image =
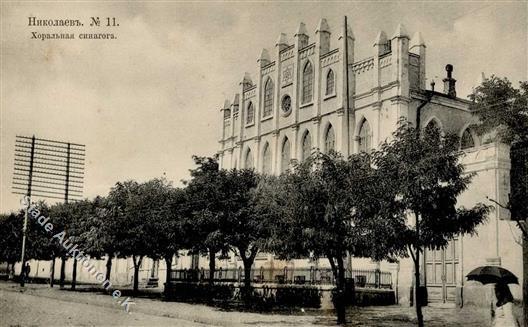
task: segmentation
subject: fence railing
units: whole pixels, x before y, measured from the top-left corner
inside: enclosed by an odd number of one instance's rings
[[[286,267],[282,269],[270,268],[262,268],[251,269],[250,278],[253,283],[303,284],[316,285],[335,285],[335,278],[330,268],[290,268]],[[386,272],[374,269],[368,270],[362,270],[355,269],[351,270],[346,270],[345,278],[353,278],[356,286],[362,288],[381,288],[392,289],[392,276],[390,272]],[[198,270],[186,269],[174,270],[171,273],[171,281],[206,281],[210,278],[209,269],[200,269]],[[243,282],[245,273],[243,267],[237,268],[218,268],[214,273],[214,281],[225,282]]]

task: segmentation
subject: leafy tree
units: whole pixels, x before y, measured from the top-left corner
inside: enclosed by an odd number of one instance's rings
[[[73,206],[66,203],[57,203],[50,207],[50,218],[53,225],[55,231],[59,232],[64,231],[67,235],[69,227],[72,226],[73,220]],[[63,289],[65,285],[65,271],[67,256],[68,256],[67,252],[60,243],[55,240],[54,244],[52,248],[52,254],[54,257],[60,257],[61,260],[59,284],[61,289]],[[52,287],[53,281],[52,283],[55,267],[55,260],[53,260],[52,265],[52,275],[50,283]]]
[[[116,239],[119,228],[119,222],[111,212],[111,208],[107,199],[98,195],[91,203],[92,206],[90,214],[84,219],[83,224],[84,233],[83,234],[83,243],[85,247],[85,253],[95,258],[100,258],[106,255],[106,270],[105,279],[109,281],[111,277],[112,261],[116,254],[116,245],[120,242]]]
[[[526,197],[528,190],[528,81],[520,82],[519,88],[514,88],[508,78],[501,78],[492,75],[489,79],[485,79],[481,85],[477,87],[469,97],[472,101],[470,108],[479,118],[478,130],[479,134],[497,132],[498,140],[511,145],[510,155],[512,167],[511,172],[510,198],[508,204],[498,204],[510,210],[512,219],[516,221],[523,234],[523,301],[524,321],[528,321],[528,201]]]
[[[10,273],[14,270],[14,264],[21,259],[21,254],[22,231],[23,221],[14,212],[9,214],[0,214],[0,262],[6,262]]]
[[[245,290],[249,291],[251,280],[251,268],[254,262],[256,256],[265,245],[270,236],[270,219],[273,215],[271,208],[266,201],[262,201],[261,192],[265,190],[266,180],[262,178],[252,169],[244,169],[240,170],[231,170],[222,175],[225,179],[224,187],[226,196],[224,206],[225,210],[224,214],[224,219],[221,227],[230,247],[236,250],[242,260],[244,267],[244,280]]]
[[[87,238],[85,234],[87,231],[86,224],[93,212],[93,203],[87,199],[79,201],[63,204],[69,209],[70,215],[68,225],[67,224],[66,236],[69,240],[71,246],[77,245],[77,248],[84,249],[86,248],[86,240]],[[71,289],[75,291],[77,279],[78,260],[76,256],[73,256],[73,267],[71,285]]]
[[[495,131],[502,142],[509,143],[524,142],[528,141],[528,82],[520,82],[520,87],[516,90],[507,78],[501,78],[493,75],[489,78],[484,80],[481,85],[476,87],[474,91],[469,97],[472,102],[469,108],[479,117],[480,121],[477,127],[480,134],[487,133]]]
[[[469,185],[473,175],[465,175],[463,166],[459,161],[459,139],[453,135],[441,136],[437,128],[426,128],[422,136],[408,123],[401,121],[400,126],[393,135],[393,140],[381,144],[380,149],[374,153],[374,164],[385,181],[384,189],[393,196],[388,203],[387,219],[404,219],[410,215],[414,218],[413,226],[405,225],[400,229],[399,238],[406,245],[413,260],[415,273],[414,282],[416,312],[419,326],[423,326],[423,318],[420,301],[416,295],[420,287],[420,254],[424,248],[444,248],[456,235],[475,234],[477,226],[484,221],[490,208],[480,203],[470,209],[456,208],[457,198]]]
[[[185,244],[185,238],[182,226],[185,212],[185,207],[187,204],[186,192],[182,189],[178,188],[174,188],[163,180],[155,180],[154,182],[157,186],[159,193],[155,196],[159,206],[159,211],[151,217],[151,225],[150,223],[151,233],[157,236],[153,239],[151,256],[156,259],[164,259],[166,264],[166,284],[170,283],[172,263],[174,257]]]
[[[11,265],[11,271],[14,275],[14,264],[20,261],[21,257],[22,239],[22,234],[25,212],[21,209],[20,212],[0,215],[0,262],[7,262],[8,266]],[[50,260],[50,247],[52,246],[49,235],[47,235],[42,226],[38,224],[37,220],[28,215],[27,232],[25,254],[25,259]],[[41,201],[34,205],[42,214],[47,215],[49,208],[46,203]]]
[[[189,213],[183,227],[186,234],[195,236],[189,240],[187,247],[194,253],[200,253],[209,255],[209,282],[212,284],[214,280],[215,264],[215,258],[217,253],[221,251],[225,253],[228,249],[227,239],[223,231],[223,220],[225,219],[226,199],[225,178],[226,172],[220,169],[216,158],[192,156],[197,168],[190,170],[191,180],[186,182],[188,198],[188,207]]]
[[[368,154],[358,154],[346,159],[335,153],[328,155],[318,153],[296,166],[290,174],[281,176],[282,181],[277,183],[266,197],[276,209],[277,214],[273,231],[274,236],[269,247],[280,257],[287,259],[301,257],[328,258],[336,283],[336,290],[334,297],[338,323],[345,323],[345,266],[344,261],[347,253],[359,257],[370,257],[376,259],[382,259],[398,253],[397,243],[394,237],[399,226],[396,220],[381,221],[382,206],[379,205],[383,190],[379,189],[378,176],[371,166]]]
[[[118,257],[125,258],[132,257],[134,266],[134,274],[133,287],[134,293],[137,293],[139,286],[139,271],[143,258],[152,254],[152,245],[156,235],[152,231],[150,226],[153,214],[158,208],[159,191],[156,187],[160,185],[159,179],[140,184],[135,181],[130,180],[123,182],[119,182],[111,189],[107,199],[111,208],[112,219],[116,220],[118,228],[115,239],[119,243],[115,244]]]

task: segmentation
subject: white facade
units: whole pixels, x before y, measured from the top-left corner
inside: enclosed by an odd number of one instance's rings
[[[420,115],[420,128],[434,122],[442,131],[458,133],[463,138],[465,154],[462,159],[468,173],[475,172],[471,187],[459,198],[459,205],[469,207],[478,202],[490,203],[486,197],[507,203],[510,164],[508,147],[480,139],[470,127],[477,120],[469,110],[469,101],[456,97],[455,80],[451,75],[452,67],[448,68],[448,77],[444,78],[444,92],[426,91],[426,46],[419,32],[411,39],[402,25],[398,26],[390,38],[381,30],[372,44],[372,57],[360,59],[354,57],[355,40],[352,30],[344,24],[338,30],[337,37],[332,34],[326,20],[322,19],[315,32],[315,40],[310,40],[305,25],[301,23],[293,39],[293,44],[288,44],[284,34],[280,34],[271,57],[266,49],[262,51],[254,81],[247,72],[232,103],[228,99],[221,110],[222,136],[220,141],[219,160],[222,168],[254,168],[260,172],[278,174],[286,169],[292,161],[302,160],[314,147],[326,152],[330,146],[345,155],[376,147],[379,143],[390,137],[401,116],[416,125],[417,108],[422,107]],[[481,265],[499,264],[522,278],[522,248],[514,241],[520,235],[506,212],[496,205],[487,222],[479,227],[477,236],[465,236],[457,239],[445,250],[433,252],[427,250],[422,266],[422,276],[427,285],[430,302],[487,302],[492,294],[489,288],[466,282],[464,276],[472,269]],[[393,283],[397,284],[400,303],[407,303],[412,283],[412,265],[410,259],[403,259],[398,265],[383,263],[381,267],[393,270]],[[364,259],[353,259],[354,269],[372,262]],[[521,294],[519,286],[511,286],[514,296],[519,298]]]

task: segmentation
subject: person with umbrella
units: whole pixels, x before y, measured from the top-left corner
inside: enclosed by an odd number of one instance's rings
[[[478,281],[484,284],[488,284],[495,283],[495,296],[497,300],[496,305],[497,310],[495,315],[491,315],[496,317],[492,326],[510,326],[517,327],[519,325],[513,314],[513,296],[509,288],[508,284],[513,283],[518,285],[518,280],[516,276],[506,269],[496,266],[482,266],[484,267],[479,267],[473,270],[466,276],[468,280],[473,280]]]

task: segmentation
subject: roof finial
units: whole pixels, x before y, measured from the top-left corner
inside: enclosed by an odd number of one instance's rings
[[[398,38],[409,38],[409,36],[403,24],[399,23],[391,39]]]
[[[318,26],[316,30],[316,33],[327,32],[327,33],[331,33],[330,28],[328,24],[326,19],[324,18],[322,18],[319,22]]]

